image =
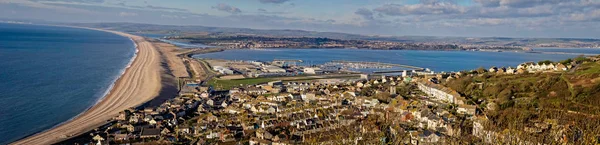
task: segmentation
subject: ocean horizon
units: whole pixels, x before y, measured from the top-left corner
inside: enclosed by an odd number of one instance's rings
[[[88,109],[107,94],[112,85],[123,72],[135,54],[135,44],[128,38],[107,32],[78,28],[38,25],[0,23],[0,69],[0,109],[0,144],[6,144],[51,128],[73,118]]]

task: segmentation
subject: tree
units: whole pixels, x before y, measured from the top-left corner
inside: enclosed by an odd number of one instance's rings
[[[560,63],[564,65],[570,64],[573,60],[570,58],[569,59],[563,60],[558,63]]]
[[[545,64],[549,64],[553,63],[553,61],[547,60],[542,60],[544,61],[539,61],[538,64],[540,65]]]

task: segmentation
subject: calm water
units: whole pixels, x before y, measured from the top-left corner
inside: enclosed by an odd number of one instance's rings
[[[48,129],[77,115],[92,105],[105,94],[109,87],[120,74],[134,55],[134,45],[129,39],[110,33],[81,29],[58,27],[30,25],[0,24],[0,144],[6,144],[28,135]]]
[[[164,39],[162,38],[166,36],[172,36],[176,34],[170,35],[172,34],[164,34],[146,33],[136,33],[136,35],[151,38],[153,38],[166,43],[169,43],[181,48],[205,48],[214,47],[216,46],[212,46],[198,43],[192,43],[175,41]]]
[[[600,48],[535,48],[534,51],[549,52],[562,52],[575,53],[592,55],[593,54],[600,55]]]
[[[230,50],[214,53],[196,55],[193,57],[202,58],[227,59],[230,60],[248,60],[271,61],[274,59],[299,59],[305,61],[304,65],[316,65],[325,63],[334,60],[366,61],[390,63],[410,65],[427,68],[437,72],[442,71],[455,71],[475,69],[479,67],[483,67],[488,68],[494,66],[516,66],[521,63],[530,61],[551,60],[556,61],[576,57],[576,55],[558,54],[527,53],[507,52],[483,52],[461,51],[427,51],[405,50],[368,50],[346,49],[275,49],[257,50],[243,49],[241,50]],[[586,53],[594,52],[600,55],[600,49],[586,49]],[[547,49],[537,49],[535,50],[542,51]]]

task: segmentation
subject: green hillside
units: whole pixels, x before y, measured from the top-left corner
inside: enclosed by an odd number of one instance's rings
[[[484,73],[469,75],[446,82],[445,85],[457,91],[462,95],[470,99],[470,103],[477,104],[483,115],[489,119],[489,124],[486,124],[486,128],[500,132],[511,132],[525,139],[530,138],[558,137],[562,139],[576,140],[590,143],[596,141],[600,136],[600,62],[595,62],[588,59],[579,58],[573,63],[575,67],[571,71],[561,72],[553,72],[529,74],[503,75],[498,75],[494,73]],[[540,124],[552,124],[554,128],[544,128],[531,132],[530,128],[539,128]],[[549,139],[544,142],[552,141]]]

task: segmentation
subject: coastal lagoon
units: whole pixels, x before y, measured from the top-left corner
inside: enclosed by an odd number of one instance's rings
[[[482,67],[487,68],[495,66],[499,67],[506,66],[510,66],[515,67],[519,64],[525,62],[547,60],[557,61],[579,56],[574,54],[557,54],[535,53],[511,52],[493,52],[471,51],[429,51],[407,50],[377,50],[355,49],[239,49],[237,50],[228,50],[220,52],[204,54],[194,55],[195,58],[225,59],[230,60],[246,60],[271,61],[274,59],[297,59],[305,61],[301,65],[319,65],[334,60],[359,61],[364,61],[388,63],[399,64],[428,68],[435,72],[446,71],[453,71],[470,70]],[[600,54],[600,49],[571,49],[578,51],[573,52],[568,49],[559,49],[563,51],[556,49],[547,49],[543,48],[534,50],[539,51],[579,53],[584,52],[588,54],[592,53],[596,54]]]
[[[134,44],[130,39],[111,33],[85,29],[36,25],[0,24],[0,125],[0,144],[6,144],[16,140],[50,128],[74,117],[96,103],[99,99],[105,95],[113,83],[120,75],[135,54]]]
[[[149,38],[157,39],[158,40],[167,43],[169,43],[178,47],[186,49],[193,48],[205,48],[214,47],[216,46],[212,46],[198,43],[193,43],[176,41],[165,39],[162,37],[171,36],[177,36],[173,34],[164,34],[146,33],[133,33],[133,34],[144,37]]]

